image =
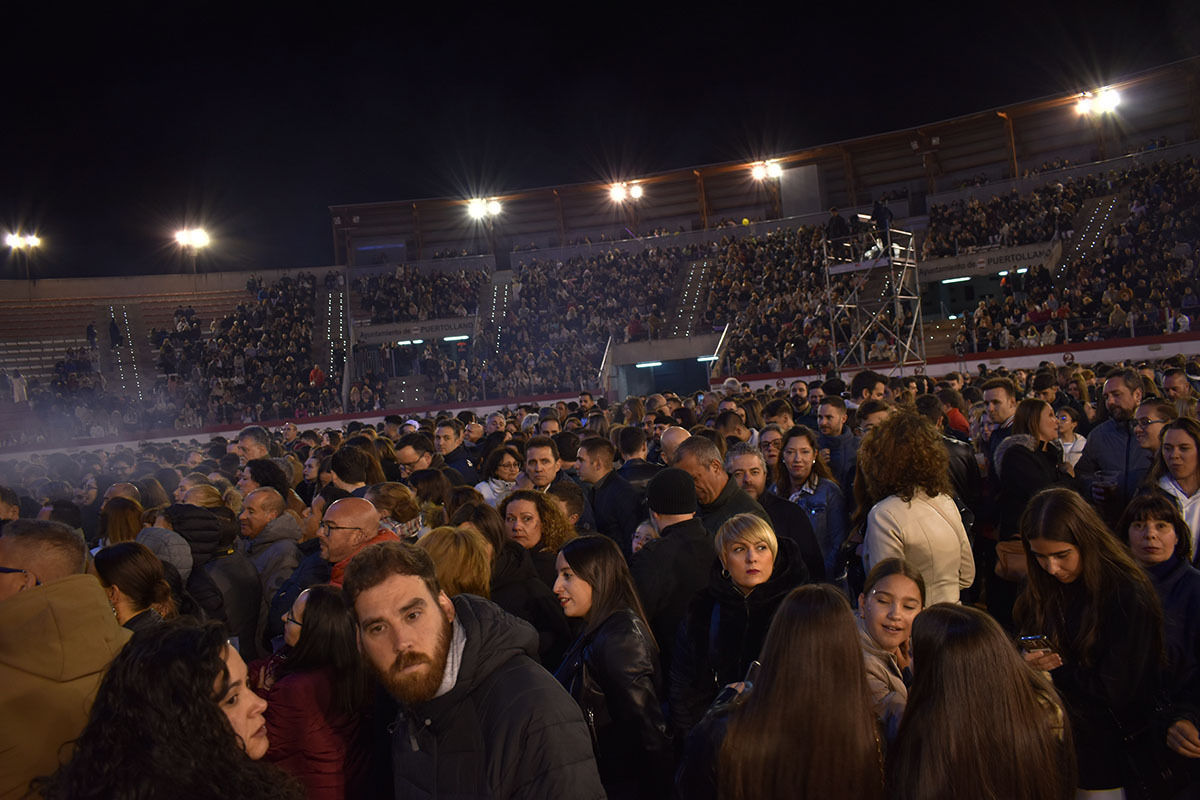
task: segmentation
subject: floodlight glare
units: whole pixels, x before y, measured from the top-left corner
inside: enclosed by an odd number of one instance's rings
[[[492,199],[487,204],[487,213],[494,216],[501,212],[501,204],[499,201]]]
[[[634,199],[638,199],[642,197],[643,193],[643,188],[640,184],[635,184],[629,188],[630,197]]]
[[[1093,100],[1089,94],[1085,94],[1078,99],[1076,106],[1077,113],[1084,115],[1091,113],[1093,106]]]
[[[22,247],[24,243],[24,238],[18,235],[10,233],[6,237],[6,244],[11,248],[17,248]]]
[[[782,174],[782,167],[776,162],[768,162],[766,166],[766,171],[767,177],[774,178],[779,178]]]
[[[757,163],[752,166],[751,173],[753,179],[761,181],[767,177],[767,166],[763,163]]]
[[[483,199],[475,198],[468,201],[467,207],[468,213],[473,219],[481,219],[486,215],[487,209],[487,205]]]
[[[1105,89],[1100,92],[1097,98],[1097,104],[1102,112],[1111,112],[1115,110],[1120,102],[1120,96],[1117,90],[1113,89]]]
[[[622,184],[613,184],[610,189],[610,194],[614,202],[622,202],[626,199],[627,195],[626,187]]]
[[[34,235],[29,236],[25,237],[25,242],[26,246],[31,247],[36,247],[40,245],[40,238]]]
[[[200,248],[206,246],[210,243],[210,239],[207,233],[202,229],[184,229],[177,232],[175,236],[176,240],[181,246],[186,247]]]

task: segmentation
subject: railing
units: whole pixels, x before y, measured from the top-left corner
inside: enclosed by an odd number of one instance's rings
[[[610,382],[607,375],[609,367],[610,356],[613,346],[613,337],[609,335],[597,375],[596,383],[598,390],[606,397],[610,388]]]

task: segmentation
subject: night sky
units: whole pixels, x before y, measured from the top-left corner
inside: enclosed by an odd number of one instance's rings
[[[35,10],[6,7],[1,56],[5,81],[0,178],[0,227],[38,233],[45,243],[33,266],[39,276],[152,273],[180,269],[172,232],[186,223],[206,225],[216,245],[205,257],[209,268],[245,269],[327,265],[332,262],[329,204],[495,193],[544,185],[625,177],[704,163],[748,158],[916,125],[1043,95],[1073,91],[1200,52],[1200,25],[1191,3],[1179,1],[1119,11],[1106,4],[986,4],[995,12],[987,19],[896,4],[876,18],[849,4],[795,4],[785,13],[738,4],[661,10],[600,4],[561,4],[538,11],[508,12],[495,5],[428,4],[450,12],[383,13],[352,4],[327,4],[312,12],[260,4],[166,3],[129,11],[44,4]],[[18,276],[11,259],[2,276]]]

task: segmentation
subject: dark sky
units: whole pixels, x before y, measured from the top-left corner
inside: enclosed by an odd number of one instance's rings
[[[752,157],[919,124],[1047,94],[1088,88],[1110,78],[1196,54],[1200,28],[1188,1],[1138,4],[1135,13],[1101,4],[959,4],[960,9],[989,8],[988,18],[897,4],[876,18],[853,4],[794,4],[787,13],[728,2],[710,10],[569,3],[511,13],[497,4],[434,3],[441,11],[366,12],[359,4],[324,4],[318,12],[265,4],[163,3],[130,11],[68,9],[65,4],[42,4],[37,10],[6,8],[0,62],[6,85],[0,128],[0,228],[38,231],[45,244],[34,263],[39,275],[136,274],[179,269],[171,236],[184,222],[203,223],[214,237],[211,266],[242,269],[324,265],[332,261],[329,204],[491,193]],[[18,273],[10,258],[3,277]]]

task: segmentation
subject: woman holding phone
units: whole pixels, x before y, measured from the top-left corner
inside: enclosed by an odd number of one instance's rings
[[[1166,751],[1165,736],[1155,736],[1155,706],[1159,698],[1164,634],[1162,608],[1149,580],[1092,507],[1076,492],[1062,488],[1049,488],[1032,497],[1021,519],[1020,530],[1027,558],[1028,580],[1014,610],[1018,628],[1025,636],[1044,637],[1048,645],[1028,645],[1025,659],[1035,668],[1049,671],[1063,702],[1074,733],[1079,787],[1084,792],[1112,792],[1122,788],[1133,797],[1147,777],[1139,769],[1151,767]]]

